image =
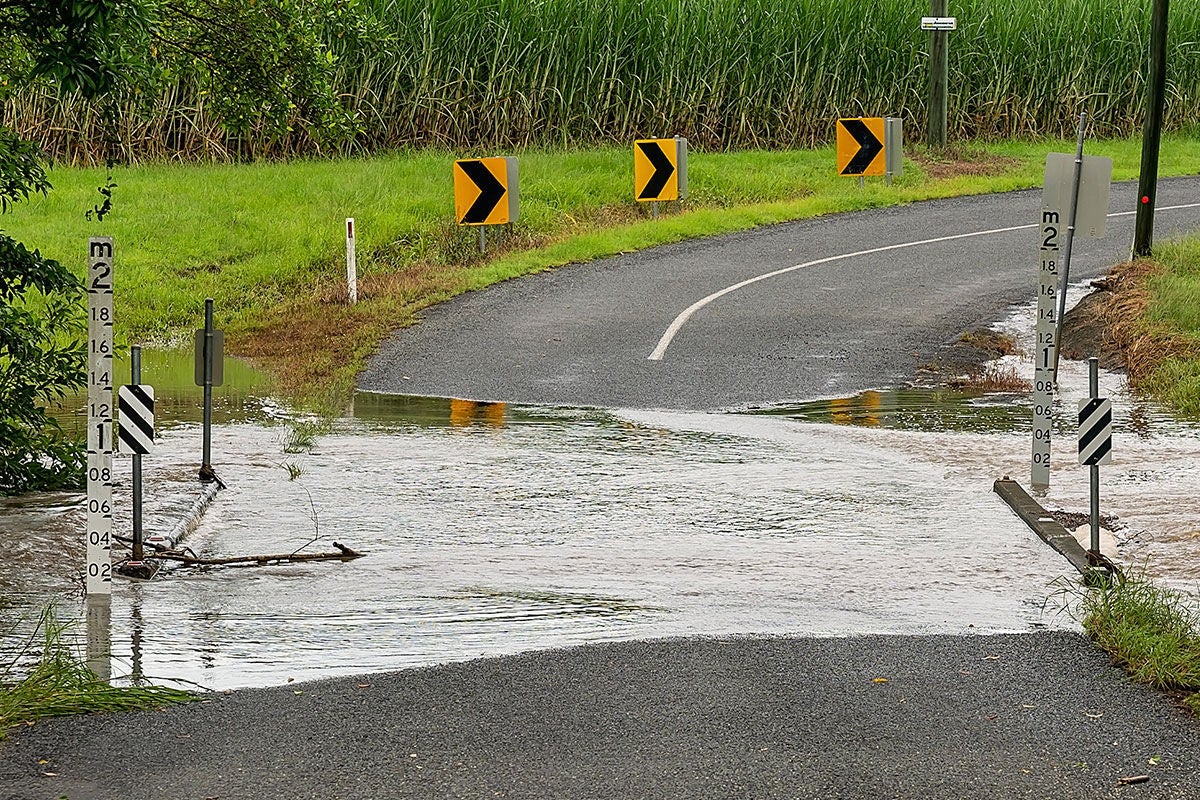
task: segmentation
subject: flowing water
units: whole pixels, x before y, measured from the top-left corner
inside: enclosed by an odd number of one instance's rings
[[[987,632],[1075,626],[1056,600],[1070,567],[1029,531],[990,490],[994,479],[1006,473],[1028,484],[1029,408],[1024,396],[974,397],[947,391],[894,391],[737,414],[537,408],[359,393],[348,415],[324,426],[300,419],[262,392],[253,373],[230,364],[217,400],[213,463],[228,485],[185,542],[207,557],[328,550],[334,540],[368,554],[359,560],[266,567],[168,568],[152,583],[116,579],[110,612],[113,674],[182,679],[217,689],[359,673],[592,641],[680,635]],[[1179,588],[1194,589],[1200,581],[1200,504],[1193,490],[1200,477],[1200,428],[1173,420],[1123,393],[1117,376],[1103,376],[1116,410],[1115,464],[1102,470],[1103,510],[1124,522],[1122,558]],[[79,608],[83,513],[81,495],[59,494],[0,500],[0,534],[10,547],[0,566],[0,620],[17,620],[58,596],[69,614]],[[190,356],[147,355],[142,371],[158,394],[159,453],[144,460],[147,532],[168,529],[198,493],[199,396],[190,383]],[[1086,384],[1086,365],[1065,364],[1049,507],[1087,511],[1087,470],[1074,464],[1072,411]],[[129,530],[128,462],[118,458],[117,524]],[[1030,310],[1020,309],[1008,325],[1025,326]]]

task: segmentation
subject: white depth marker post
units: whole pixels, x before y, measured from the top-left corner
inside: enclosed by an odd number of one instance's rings
[[[89,239],[87,287],[88,299],[88,382],[87,489],[86,595],[111,596],[111,551],[113,482],[112,475],[113,431],[113,246],[111,237],[94,237]]]
[[[352,305],[357,303],[358,296],[357,289],[356,257],[354,223],[354,218],[346,218],[346,251],[348,290],[349,301]]]
[[[1058,285],[1060,214],[1058,210],[1043,208],[1039,230],[1040,250],[1038,304],[1037,310],[1034,389],[1032,397],[1034,414],[1033,421],[1031,480],[1033,491],[1043,493],[1048,490],[1050,483],[1051,432],[1056,360],[1056,304]]]

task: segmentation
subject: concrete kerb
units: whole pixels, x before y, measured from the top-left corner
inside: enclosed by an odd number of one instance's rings
[[[1088,553],[1065,527],[1056,520],[1014,480],[1006,477],[995,481],[994,490],[1030,528],[1036,534],[1064,557],[1081,575],[1088,576],[1093,569],[1089,562]]]

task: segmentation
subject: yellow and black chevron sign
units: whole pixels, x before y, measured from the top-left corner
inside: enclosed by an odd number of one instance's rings
[[[634,188],[636,200],[640,202],[674,201],[687,196],[687,139],[680,137],[666,139],[651,139],[634,141]]]
[[[519,216],[518,165],[517,159],[512,157],[494,157],[478,159],[465,159],[455,161],[453,170],[456,219],[459,225],[497,225],[516,221]]]

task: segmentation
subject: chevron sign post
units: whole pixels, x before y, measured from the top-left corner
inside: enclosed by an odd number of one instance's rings
[[[150,385],[142,384],[120,386],[118,397],[118,408],[120,421],[119,432],[120,451],[124,454],[139,455],[148,455],[154,451],[154,388]]]
[[[1096,555],[1098,562],[1100,548],[1099,525],[1099,466],[1111,464],[1112,438],[1112,400],[1098,397],[1098,359],[1092,356],[1089,360],[1089,373],[1090,395],[1088,399],[1079,401],[1078,432],[1079,463],[1090,468],[1090,552]]]
[[[475,226],[479,229],[480,252],[486,252],[486,226],[500,226],[516,222],[519,216],[519,185],[518,160],[513,157],[491,157],[478,159],[463,159],[455,161],[453,167],[454,196],[456,221],[460,225]]]

